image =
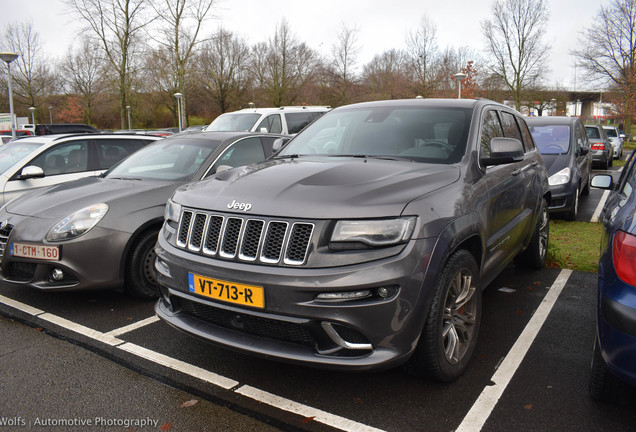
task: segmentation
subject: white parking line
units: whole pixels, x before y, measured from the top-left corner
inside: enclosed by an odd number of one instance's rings
[[[302,404],[297,403],[291,400],[284,398],[278,396],[247,385],[243,385],[235,391],[240,394],[269,405],[313,420],[321,423],[344,431],[359,432],[379,432],[383,430],[369,426]]]
[[[489,417],[496,405],[524,358],[557,300],[573,271],[564,268],[560,273],[519,337],[491,379],[493,384],[485,388],[455,432],[479,432]]]
[[[156,315],[151,317],[150,317],[120,328],[111,331],[104,334],[115,337],[136,330],[145,326],[159,321],[159,319]]]
[[[89,328],[66,319],[0,295],[0,302],[13,308],[55,324],[59,326],[88,337],[115,347],[129,353],[225,389],[229,390],[271,406],[275,408],[310,418],[314,421],[348,432],[382,432],[382,430],[335,415],[323,411],[294,401],[277,396],[247,385],[240,386],[239,382],[140,346],[114,337],[156,322],[159,318],[153,317],[105,333]]]

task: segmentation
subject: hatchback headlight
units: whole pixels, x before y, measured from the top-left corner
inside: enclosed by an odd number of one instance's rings
[[[359,243],[372,247],[379,247],[388,246],[408,241],[412,236],[415,226],[415,217],[402,218],[365,220],[343,220],[337,222],[331,239],[332,246],[337,246],[338,243],[352,244]]]
[[[558,172],[549,177],[548,181],[550,186],[554,186],[559,185],[566,184],[570,181],[570,177],[571,173],[570,169],[566,167]]]
[[[99,203],[79,210],[71,214],[60,221],[50,230],[46,236],[46,241],[61,241],[76,238],[86,233],[91,229],[102,219],[109,209],[108,205],[104,203]]]
[[[164,219],[167,221],[172,221],[178,223],[179,221],[182,206],[169,199],[166,205],[164,215]]]

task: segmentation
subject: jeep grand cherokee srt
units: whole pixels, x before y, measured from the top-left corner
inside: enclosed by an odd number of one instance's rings
[[[482,291],[513,258],[519,264],[537,268],[544,266],[549,235],[548,214],[549,189],[546,171],[523,118],[517,112],[495,102],[483,100],[412,99],[364,103],[337,108],[318,119],[288,143],[279,154],[265,162],[220,173],[211,179],[178,188],[167,205],[164,224],[158,240],[156,267],[162,295],[154,309],[160,318],[174,327],[224,347],[256,355],[313,366],[349,370],[378,370],[408,362],[409,368],[443,381],[455,380],[466,368],[476,345],[482,310]]]

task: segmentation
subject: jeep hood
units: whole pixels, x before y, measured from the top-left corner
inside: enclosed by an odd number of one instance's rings
[[[223,212],[247,213],[253,215],[319,219],[388,217],[400,215],[407,204],[414,199],[448,185],[459,179],[460,171],[457,166],[426,164],[408,161],[337,157],[331,158],[313,158],[304,157],[295,159],[272,160],[220,173],[208,180],[190,184],[175,191],[174,202],[190,207]]]

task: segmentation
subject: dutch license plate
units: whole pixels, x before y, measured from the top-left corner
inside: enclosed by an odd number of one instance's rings
[[[54,246],[20,243],[10,243],[10,248],[9,252],[11,256],[30,258],[44,260],[60,260],[60,253],[59,246]]]
[[[265,304],[264,299],[264,291],[263,287],[244,284],[216,279],[202,276],[191,273],[188,273],[188,284],[190,292],[226,302],[260,308],[264,308]]]

